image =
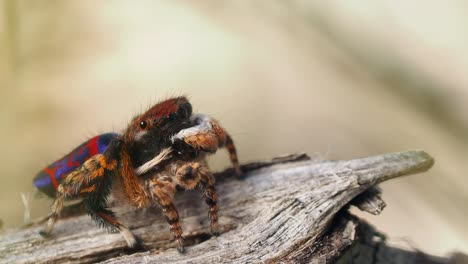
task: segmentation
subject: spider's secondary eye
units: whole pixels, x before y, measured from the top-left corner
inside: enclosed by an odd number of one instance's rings
[[[145,129],[147,126],[147,122],[145,121],[141,121],[140,124],[139,123],[141,129]]]
[[[192,112],[192,108],[190,104],[190,103],[187,102],[179,106],[179,108],[177,112],[177,115],[181,118],[179,119],[184,119],[190,117],[190,116]]]
[[[170,121],[174,121],[174,120],[176,116],[176,114],[174,113],[170,113],[168,117],[168,118]]]

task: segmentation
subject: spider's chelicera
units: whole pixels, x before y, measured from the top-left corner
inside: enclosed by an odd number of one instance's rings
[[[215,152],[219,147],[226,147],[237,174],[241,174],[236,152],[232,139],[216,120],[208,116],[200,114],[192,115],[192,106],[185,97],[177,97],[160,102],[132,120],[122,134],[105,134],[92,138],[64,157],[41,171],[35,179],[34,183],[40,190],[56,198],[52,207],[52,213],[42,234],[49,235],[63,208],[65,199],[82,199],[86,210],[99,225],[112,230],[118,230],[124,237],[129,247],[136,247],[137,240],[126,226],[119,222],[115,215],[108,207],[108,199],[112,191],[115,197],[121,197],[132,206],[142,208],[157,205],[161,207],[173,234],[178,243],[178,250],[183,252],[183,239],[178,212],[174,204],[173,198],[177,187],[189,190],[198,187],[202,190],[206,202],[209,207],[212,234],[218,235],[218,199],[215,187],[215,179],[209,169],[206,160],[206,154]]]

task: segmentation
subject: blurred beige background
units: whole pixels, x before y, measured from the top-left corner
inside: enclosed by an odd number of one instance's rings
[[[31,180],[38,170],[92,136],[106,131],[121,131],[132,116],[162,98],[182,94],[189,95],[195,110],[216,116],[233,135],[238,147],[241,160],[267,159],[278,154],[305,151],[318,159],[346,159],[410,149],[424,149],[435,157],[436,165],[430,172],[392,181],[383,185],[384,197],[388,205],[383,214],[376,217],[360,214],[389,236],[392,243],[441,255],[458,250],[468,252],[468,233],[467,222],[468,182],[465,175],[468,170],[468,78],[466,72],[468,64],[468,3],[464,1],[392,1],[388,0],[358,1],[157,1],[114,1],[0,0],[0,143],[3,149],[0,153],[0,217],[4,229],[22,226],[24,208],[21,201],[21,193],[29,195],[32,218],[44,215],[49,211],[51,200],[34,198]],[[221,152],[212,161],[213,167],[218,169],[228,166],[227,155]]]

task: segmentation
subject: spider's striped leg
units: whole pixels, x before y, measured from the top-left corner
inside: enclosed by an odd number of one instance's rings
[[[215,188],[215,179],[209,170],[207,165],[205,161],[201,161],[199,162],[194,162],[186,163],[177,168],[175,175],[176,183],[182,187],[186,189],[194,189],[197,185],[201,188],[206,202],[209,207],[209,214],[211,225],[211,230],[214,235],[219,235],[218,228],[218,197]]]
[[[213,235],[217,236],[219,235],[218,216],[218,210],[219,212],[218,203],[218,196],[215,187],[215,179],[211,172],[210,172],[206,166],[202,166],[199,171],[201,180],[200,181],[200,185],[204,195],[206,204],[209,206],[209,213],[208,213],[211,223],[211,231]]]
[[[178,244],[178,251],[182,253],[184,251],[182,231],[179,221],[179,215],[177,209],[174,204],[173,200],[175,191],[175,185],[171,178],[166,176],[160,178],[151,180],[149,183],[149,188],[153,196],[161,207],[167,221],[170,226],[170,230]]]
[[[64,187],[60,184],[57,189],[56,198],[52,206],[52,212],[50,215],[49,219],[48,219],[46,228],[42,231],[38,232],[44,237],[49,236],[52,231],[57,220],[63,208],[63,206],[65,195]]]
[[[237,153],[236,148],[233,141],[231,137],[226,133],[226,138],[225,145],[224,145],[227,150],[228,151],[230,160],[235,170],[236,174],[236,176],[240,177],[244,174],[243,173],[240,166]]]

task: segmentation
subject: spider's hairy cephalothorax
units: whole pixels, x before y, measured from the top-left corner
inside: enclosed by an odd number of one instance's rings
[[[192,109],[191,105],[185,97],[170,99],[162,102],[152,107],[143,114],[134,118],[122,136],[126,144],[134,166],[136,167],[141,165],[148,160],[152,158],[163,149],[168,147],[172,144],[171,137],[179,132],[183,129],[188,128],[192,126],[190,119],[192,113]]]
[[[56,196],[52,213],[45,230],[42,234],[46,235],[50,233],[63,207],[64,199],[82,198],[88,213],[102,226],[120,231],[130,248],[137,244],[135,238],[129,230],[117,220],[113,212],[108,208],[107,201],[111,192],[122,198],[132,206],[140,208],[156,205],[160,206],[170,226],[170,229],[178,243],[179,252],[183,250],[182,230],[180,226],[178,213],[173,200],[176,188],[189,189],[200,188],[208,205],[212,232],[218,235],[218,199],[215,188],[215,179],[209,169],[205,159],[207,153],[214,153],[219,147],[226,147],[237,174],[241,174],[235,147],[228,133],[212,118],[203,114],[192,115],[192,107],[186,97],[176,97],[158,103],[142,114],[133,119],[121,135],[113,134],[112,138],[104,150],[86,160],[67,174],[63,180],[55,175],[60,184],[56,187]],[[65,160],[77,153],[72,152],[60,160]],[[64,168],[56,167],[58,171]]]

